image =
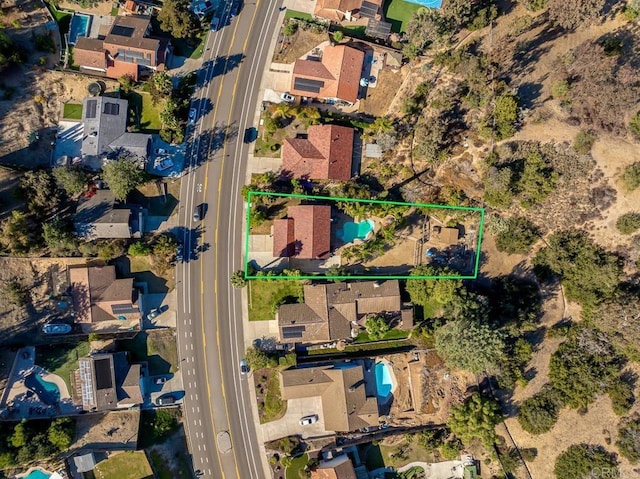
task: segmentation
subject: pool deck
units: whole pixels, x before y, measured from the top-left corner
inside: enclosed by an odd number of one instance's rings
[[[78,409],[73,403],[66,384],[62,378],[47,371],[35,364],[35,347],[30,346],[21,349],[17,352],[7,387],[0,404],[0,411],[11,418],[20,419],[27,418],[50,417],[54,415],[65,415],[77,413]],[[60,394],[60,402],[56,405],[50,406],[41,401],[37,394],[31,392],[25,385],[25,379],[30,373],[40,374],[43,380],[54,384],[58,387]]]

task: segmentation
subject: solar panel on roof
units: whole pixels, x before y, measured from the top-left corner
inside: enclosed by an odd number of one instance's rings
[[[384,39],[390,34],[391,30],[391,24],[389,23],[370,19],[367,26],[365,33],[369,36]]]
[[[296,77],[294,80],[294,89],[299,91],[303,91],[315,93],[319,93],[321,88],[324,86],[324,82],[322,81],[308,79],[304,78]]]
[[[107,358],[103,359],[99,359],[94,361],[94,368],[96,380],[96,390],[108,389],[113,387],[112,381],[111,370],[111,364],[110,359]]]
[[[92,118],[90,119],[96,118],[97,104],[97,100],[87,100],[87,105],[86,118]]]
[[[287,327],[283,327],[282,332],[283,339],[302,338],[303,334],[305,330],[305,326],[291,326]]]
[[[370,2],[364,1],[360,9],[360,13],[362,17],[371,18],[372,20],[376,16],[378,9],[377,5],[374,4]]]
[[[115,115],[115,116],[119,115],[119,107],[120,105],[116,103],[110,103],[108,102],[104,104],[103,113],[109,115]]]
[[[120,25],[116,25],[112,27],[111,34],[121,36],[128,37],[132,37],[132,36],[134,32],[134,28]]]
[[[112,314],[116,315],[117,314],[123,314],[134,313],[138,311],[138,309],[134,308],[132,304],[120,304],[118,305],[113,305],[111,306],[112,312]]]

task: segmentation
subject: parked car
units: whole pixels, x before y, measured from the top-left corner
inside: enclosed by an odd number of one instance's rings
[[[195,121],[197,112],[195,108],[191,108],[189,111],[189,117],[188,115],[189,123],[189,124],[193,124]]]
[[[161,313],[161,312],[158,308],[154,308],[147,314],[147,318],[148,320],[152,320],[159,316]]]
[[[157,377],[154,381],[155,384],[158,385],[164,384],[169,379],[165,376],[161,376],[163,377]]]
[[[285,102],[290,103],[294,103],[295,101],[295,97],[288,93],[282,93],[281,95],[281,99]]]
[[[182,262],[183,260],[183,245],[181,244],[179,244],[177,248],[176,255],[176,261],[178,262]]]
[[[157,398],[156,403],[158,405],[170,405],[175,403],[176,402],[176,398],[174,396],[170,395],[164,395]]]
[[[169,158],[164,158],[159,160],[156,160],[155,165],[156,169],[160,171],[162,171],[170,168],[174,166],[174,165],[173,161]]]
[[[318,415],[309,415],[302,418],[301,418],[299,422],[301,426],[311,425],[312,424],[316,423],[318,419]]]
[[[193,220],[196,221],[196,222],[201,220],[201,207],[202,206],[198,205],[194,207]]]
[[[217,31],[219,24],[219,18],[214,16],[211,22],[211,31]]]
[[[245,359],[242,359],[240,362],[240,370],[241,374],[245,375],[249,373],[250,369]]]

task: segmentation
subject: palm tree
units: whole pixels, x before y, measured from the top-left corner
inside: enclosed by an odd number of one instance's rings
[[[273,116],[285,119],[291,118],[296,116],[296,111],[294,107],[287,103],[280,103],[275,106],[273,112]]]

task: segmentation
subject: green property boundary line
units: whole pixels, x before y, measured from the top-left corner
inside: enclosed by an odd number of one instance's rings
[[[248,191],[246,203],[247,203],[245,223],[245,254],[244,275],[245,279],[272,280],[298,280],[302,279],[317,280],[352,280],[367,279],[371,280],[380,279],[477,279],[479,269],[480,255],[485,217],[485,209],[480,207],[454,206],[417,203],[411,203],[370,199],[365,199],[319,196],[298,194],[275,193],[260,191]],[[387,204],[401,206],[446,209],[453,210],[472,211],[480,213],[480,218],[474,266],[474,273],[470,275],[447,275],[425,276],[395,275],[330,275],[323,275],[277,276],[265,276],[249,275],[249,247],[250,225],[250,208],[252,196],[266,196],[315,200],[322,200],[336,202],[344,202],[378,204]]]

